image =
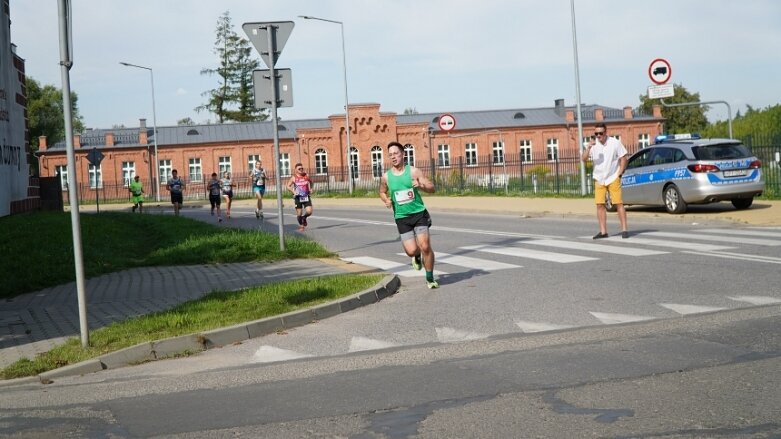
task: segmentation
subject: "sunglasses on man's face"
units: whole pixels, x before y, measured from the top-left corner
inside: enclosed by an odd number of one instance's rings
[[[603,135],[605,134],[604,130],[603,132],[594,132],[594,135],[599,136]]]

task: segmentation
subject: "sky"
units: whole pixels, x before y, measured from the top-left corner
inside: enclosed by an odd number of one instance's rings
[[[403,113],[408,107],[424,113],[551,107],[558,98],[573,106],[577,97],[571,0],[71,0],[74,64],[70,71],[71,90],[78,94],[79,110],[89,128],[138,127],[140,117],[154,123],[150,71],[119,65],[122,61],[151,68],[154,76],[154,98],[157,126],[171,126],[187,116],[199,124],[217,120],[214,114],[193,110],[207,100],[202,93],[218,86],[217,77],[201,75],[201,69],[218,67],[214,48],[217,19],[228,11],[237,34],[245,36],[240,25],[250,22],[293,21],[295,25],[275,67],[292,69],[293,106],[277,110],[282,120],[317,119],[343,113],[345,99],[341,29],[339,24],[301,19],[302,14],[343,22],[349,103],[380,103],[381,111]],[[617,0],[574,0],[581,102],[618,108],[638,106],[651,83],[647,70],[654,59],[663,58],[671,64],[671,81],[699,94],[701,101],[727,101],[733,116],[748,105],[760,109],[781,102],[781,2],[774,0],[660,0],[649,2]],[[10,0],[11,38],[25,62],[27,75],[44,84],[62,87],[59,51],[58,0]],[[728,106],[716,103],[707,114],[711,121],[726,119]]]

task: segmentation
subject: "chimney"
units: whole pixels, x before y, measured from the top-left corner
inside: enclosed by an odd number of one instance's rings
[[[594,116],[596,121],[603,121],[604,119],[604,109],[600,108],[595,108],[594,112]]]
[[[144,118],[140,118],[139,121],[139,125],[141,130],[145,130],[146,128],[146,119]]]
[[[39,151],[41,151],[42,152],[47,150],[47,136],[39,136]]]
[[[564,116],[564,100],[565,99],[561,98],[560,99],[556,99],[554,102],[555,106],[554,107],[555,113],[560,116]]]
[[[652,108],[652,114],[654,118],[662,118],[661,110],[661,106],[657,105],[653,105]]]
[[[112,132],[107,132],[105,135],[105,142],[106,146],[114,146],[114,133]]]
[[[73,143],[74,149],[77,148],[81,147],[81,141],[80,143],[81,138],[81,135],[79,134],[75,134],[73,139]]]
[[[575,122],[574,111],[572,110],[566,110],[566,114],[565,119],[567,123],[573,123]]]
[[[623,115],[624,119],[631,119],[633,118],[633,114],[632,109],[630,106],[625,106],[623,109]]]

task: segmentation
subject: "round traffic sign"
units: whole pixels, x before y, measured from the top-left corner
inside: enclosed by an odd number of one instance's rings
[[[670,80],[671,76],[671,68],[670,64],[666,59],[659,58],[652,61],[648,69],[648,73],[649,77],[653,83],[658,85],[662,85],[666,83]]]
[[[445,131],[450,131],[454,129],[456,125],[456,121],[453,115],[449,114],[444,114],[439,117],[438,124],[440,130]]]

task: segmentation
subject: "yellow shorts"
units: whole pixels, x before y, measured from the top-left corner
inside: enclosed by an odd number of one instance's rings
[[[605,204],[606,197],[606,192],[609,193],[611,201],[613,205],[622,204],[621,178],[617,177],[614,181],[607,185],[600,184],[595,181],[595,204]]]

